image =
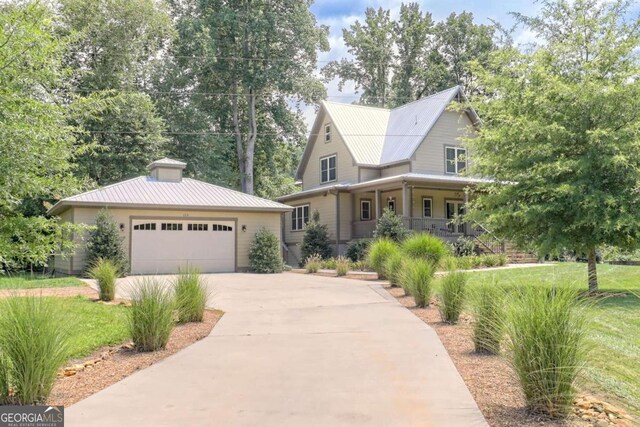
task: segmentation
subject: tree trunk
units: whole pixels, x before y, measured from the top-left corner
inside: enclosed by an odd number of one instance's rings
[[[596,249],[597,248],[593,247],[588,250],[588,278],[589,294],[595,294],[598,290],[597,272],[596,267],[597,269],[596,256]]]
[[[253,195],[254,193],[254,157],[257,134],[256,102],[256,95],[253,89],[249,88],[247,96],[248,112],[248,123],[249,133],[247,139],[247,143],[245,155],[245,187],[243,190],[245,193]]]
[[[238,100],[237,85],[234,85],[234,90],[232,98],[233,121],[237,155],[240,178],[241,190],[245,193],[246,183],[246,169],[245,156],[244,143],[240,129],[239,116],[239,109]]]

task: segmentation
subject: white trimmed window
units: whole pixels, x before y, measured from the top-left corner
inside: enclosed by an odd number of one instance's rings
[[[309,220],[309,204],[305,204],[307,205],[295,206],[292,212],[292,216],[291,229],[294,231],[298,231],[303,230],[304,226]]]
[[[324,128],[324,142],[326,143],[331,142],[331,124],[326,124]]]
[[[367,221],[371,220],[371,201],[369,200],[361,200],[361,204],[360,219],[363,221]]]
[[[336,180],[336,154],[331,156],[325,157],[320,159],[321,183],[331,182]]]
[[[466,168],[467,164],[466,153],[466,149],[461,147],[445,147],[446,169],[446,173],[451,174],[459,174],[463,172]]]
[[[432,208],[433,202],[432,198],[429,198],[425,197],[422,199],[423,205],[423,217],[426,218],[431,218],[432,216]]]

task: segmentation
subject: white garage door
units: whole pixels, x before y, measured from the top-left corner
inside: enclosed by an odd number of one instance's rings
[[[162,220],[133,220],[131,234],[131,274],[141,274],[176,273],[180,267],[195,266],[202,272],[233,272],[235,268],[235,221],[224,221]]]

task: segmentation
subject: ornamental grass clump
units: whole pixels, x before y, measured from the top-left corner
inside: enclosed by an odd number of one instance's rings
[[[472,300],[471,309],[473,316],[473,339],[475,352],[487,354],[499,354],[504,335],[505,297],[505,290],[493,283],[485,283],[476,288]]]
[[[99,298],[103,301],[113,301],[115,297],[116,285],[116,281],[120,274],[120,269],[118,265],[108,259],[102,258],[98,258],[88,272],[90,278],[96,279],[99,290]]]
[[[335,269],[336,269],[337,276],[344,276],[348,273],[350,265],[350,260],[347,258],[342,256],[338,256],[335,260],[336,261],[336,265]]]
[[[384,270],[388,280],[392,286],[398,286],[400,281],[399,275],[402,267],[403,261],[402,255],[399,251],[395,251],[390,254],[386,260],[384,264]]]
[[[430,303],[433,290],[433,277],[435,269],[432,263],[422,259],[415,259],[403,262],[400,274],[400,282],[405,292],[413,296],[417,307],[427,307]]]
[[[408,256],[414,258],[418,258],[426,260],[435,266],[439,265],[443,258],[450,255],[450,249],[444,241],[428,233],[420,233],[407,238],[402,244],[402,251]]]
[[[393,240],[386,238],[379,238],[370,245],[367,256],[367,261],[373,270],[377,273],[379,278],[382,279],[386,278],[385,270],[384,268],[386,260],[393,254],[398,252],[398,246]]]
[[[457,323],[465,303],[466,295],[466,285],[468,276],[464,272],[450,271],[441,280],[441,284],[439,294],[439,298],[440,302],[439,309],[442,321],[453,324]]]
[[[551,417],[565,417],[570,411],[575,395],[575,382],[585,362],[586,356],[585,340],[588,330],[586,303],[578,298],[577,292],[569,288],[552,288],[544,286],[528,286],[518,290],[507,312],[506,332],[508,339],[508,350],[506,354],[518,377],[528,408],[533,412],[542,413]]]
[[[9,404],[28,405],[45,402],[51,391],[58,371],[66,360],[69,348],[69,329],[63,318],[60,306],[53,299],[38,297],[10,297],[0,303],[0,404]]]
[[[188,268],[184,270],[180,270],[174,284],[175,305],[178,323],[198,322],[202,322],[204,317],[204,313],[209,293],[205,282],[197,269],[193,268]]]
[[[154,351],[165,348],[174,325],[173,317],[174,301],[161,282],[155,279],[145,278],[136,283],[131,293],[131,306],[129,312],[129,330],[136,349],[140,351]]]
[[[319,254],[315,254],[310,256],[305,260],[305,268],[307,273],[317,273],[318,271],[322,266],[322,259]]]

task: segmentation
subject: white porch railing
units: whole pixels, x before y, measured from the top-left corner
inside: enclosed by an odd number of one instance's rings
[[[482,229],[469,223],[457,223],[452,220],[444,218],[418,218],[413,217],[409,218],[403,218],[403,223],[408,230],[419,232],[426,232],[443,238],[454,239],[460,236],[467,236],[474,237],[483,233]],[[352,238],[356,239],[361,238],[372,238],[378,221],[373,220],[371,221],[356,221],[352,223]]]

